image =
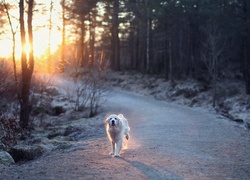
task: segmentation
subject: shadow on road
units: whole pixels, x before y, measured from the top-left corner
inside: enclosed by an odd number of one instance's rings
[[[172,172],[164,167],[158,166],[159,169],[157,169],[153,167],[147,165],[141,162],[136,161],[132,161],[124,158],[122,157],[120,157],[118,158],[130,164],[144,174],[149,179],[169,179],[180,180],[184,180],[184,178]]]

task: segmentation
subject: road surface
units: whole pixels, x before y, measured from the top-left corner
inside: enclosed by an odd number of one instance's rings
[[[129,149],[124,152],[124,160],[130,163],[131,166],[135,167],[145,175],[148,179],[250,179],[250,132],[223,118],[210,112],[200,111],[181,106],[173,105],[142,96],[135,95],[130,93],[120,92],[113,95],[112,99],[107,104],[109,108],[125,114],[130,123],[131,129],[131,134],[133,141],[130,147],[134,147],[134,151],[139,152],[136,157],[131,156]]]
[[[33,161],[24,164],[11,166],[0,171],[4,179],[60,179],[165,179],[172,179],[177,180],[188,179],[192,180],[199,179],[240,179],[238,180],[250,179],[250,132],[235,124],[213,113],[154,100],[154,99],[131,93],[120,91],[113,91],[104,106],[104,116],[113,113],[123,113],[128,120],[131,128],[131,139],[127,142],[128,147],[122,151],[120,158],[109,156],[110,146],[104,132],[104,127],[97,125],[97,136],[85,141],[84,139],[76,143],[78,147],[73,151],[55,152]]]

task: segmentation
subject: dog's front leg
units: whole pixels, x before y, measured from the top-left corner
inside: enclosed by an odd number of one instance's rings
[[[114,155],[115,151],[115,142],[113,140],[111,143],[112,148],[110,154],[110,155]]]
[[[122,140],[119,140],[116,144],[115,155],[113,156],[118,157],[120,157],[120,153],[119,155],[122,145]]]

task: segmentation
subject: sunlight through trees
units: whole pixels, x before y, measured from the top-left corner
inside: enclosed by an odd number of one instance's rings
[[[67,72],[71,67],[88,68],[101,68],[101,64],[116,71],[134,70],[142,73],[162,75],[167,80],[171,81],[173,86],[178,79],[193,78],[213,86],[224,79],[231,77],[244,81],[246,94],[250,94],[250,90],[249,30],[250,4],[247,0],[241,1],[237,0],[219,1],[213,0],[209,1],[189,0],[104,0],[100,1],[94,0],[66,0],[56,1],[30,0],[26,1],[0,0],[0,48],[4,49],[0,54],[1,60],[10,60],[14,73],[15,81],[19,83],[18,73],[23,72],[22,81],[22,91],[23,99],[21,103],[27,104],[29,84],[33,71],[43,73]],[[214,39],[216,44],[211,45],[213,37],[217,36],[207,28],[215,26],[220,35],[220,39]],[[214,103],[216,100],[216,91],[214,91]],[[207,50],[211,50],[215,47],[210,55]],[[216,68],[210,68],[215,62]],[[216,54],[216,59],[211,54]],[[24,111],[28,111],[26,106]]]

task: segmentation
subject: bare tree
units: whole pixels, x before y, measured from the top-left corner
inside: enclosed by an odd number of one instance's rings
[[[90,76],[84,76],[87,74],[84,74],[84,75],[78,72],[77,68],[75,68],[75,71],[73,77],[73,85],[67,89],[68,93],[68,97],[71,102],[73,102],[72,105],[74,110],[77,111],[83,110],[86,109],[88,101],[89,101],[89,90],[88,86],[90,78],[88,77]],[[74,92],[72,95],[72,91]]]
[[[107,82],[105,81],[107,73],[107,69],[105,67],[101,68],[102,67],[96,68],[82,68],[74,67],[74,71],[72,76],[73,78],[73,82],[72,86],[69,86],[67,90],[68,92],[68,98],[70,101],[72,106],[75,111],[84,111],[88,113],[88,117],[92,117],[95,116],[100,107],[104,101],[105,101],[108,94],[109,90]]]
[[[104,79],[106,74],[105,70],[101,70],[99,69],[95,71],[91,70],[89,78],[90,78],[89,83],[89,106],[90,110],[89,113],[89,117],[91,117],[95,116],[100,106],[106,100],[108,93],[109,89]]]
[[[15,53],[16,45],[16,40],[15,36],[16,34],[16,30],[13,26],[9,12],[9,6],[5,1],[5,0],[4,1],[4,5],[5,11],[7,15],[11,31],[12,37],[12,58],[13,64],[14,74],[14,78],[16,86],[16,90],[18,90],[18,83],[17,76],[16,61]]]
[[[20,16],[20,30],[21,34],[22,50],[21,59],[22,79],[21,84],[20,103],[21,107],[20,114],[20,126],[24,129],[28,128],[29,118],[31,107],[29,100],[30,89],[30,85],[34,67],[33,43],[32,20],[33,10],[33,4],[34,0],[29,0],[28,3],[28,17],[27,21],[28,25],[28,37],[29,39],[30,51],[27,59],[27,52],[25,51],[26,39],[26,33],[24,19],[24,11],[25,13],[24,6],[24,0],[20,0],[19,4]]]
[[[218,98],[218,94],[217,90],[218,86],[218,80],[219,64],[222,59],[222,54],[224,50],[224,40],[219,30],[218,25],[213,22],[209,22],[207,26],[205,31],[206,39],[202,45],[203,45],[202,57],[205,63],[212,81],[212,99],[213,107],[216,107],[216,105]]]

